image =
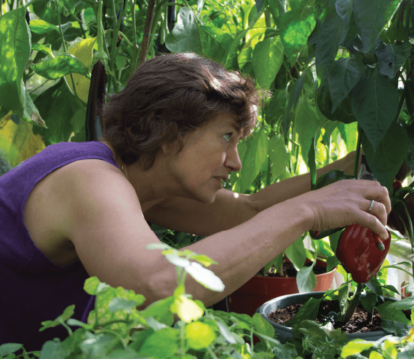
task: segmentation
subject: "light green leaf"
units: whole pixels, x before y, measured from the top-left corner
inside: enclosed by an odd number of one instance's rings
[[[297,274],[296,281],[298,287],[299,293],[309,292],[313,291],[316,285],[316,276],[313,271],[313,268],[316,262],[312,262],[314,263],[311,266],[307,267],[303,266],[299,271]]]
[[[109,302],[108,307],[108,309],[112,312],[114,312],[118,310],[125,310],[125,311],[129,312],[133,309],[140,304],[136,301],[122,298],[114,298]]]
[[[30,23],[29,27],[32,32],[35,33],[39,35],[45,35],[49,33],[54,31],[57,35],[59,32],[58,27],[54,25],[47,22],[43,20],[37,19],[35,19],[30,21]]]
[[[215,333],[208,324],[203,323],[199,322],[194,322],[189,324],[185,328],[185,336],[187,345],[191,348],[197,350],[201,349],[206,348],[212,344],[216,338],[216,334]]]
[[[352,91],[352,110],[358,121],[359,126],[363,129],[366,136],[370,142],[375,152],[384,137],[396,116],[398,109],[399,97],[398,92],[394,85],[376,69],[367,73],[359,82]]]
[[[275,336],[274,335],[274,329],[272,325],[266,320],[263,318],[261,314],[257,313],[255,313],[252,318],[253,320],[253,324],[257,332],[260,332],[258,333],[271,337]]]
[[[39,51],[40,51],[49,55],[53,58],[55,57],[52,51],[51,46],[50,44],[46,44],[46,45],[38,43],[33,43],[32,46],[32,50]]]
[[[0,356],[5,356],[9,354],[13,353],[18,350],[22,348],[23,346],[22,344],[12,343],[8,343],[6,344],[0,345]]]
[[[189,260],[185,258],[181,258],[179,255],[175,254],[166,254],[165,257],[169,262],[176,266],[185,268],[191,265]]]
[[[292,10],[284,14],[280,19],[280,26],[281,36],[285,52],[290,61],[291,64],[294,63],[297,55],[306,45],[309,36],[312,32],[316,24],[314,16],[314,10],[313,6],[304,6],[302,9]]]
[[[223,63],[227,48],[232,44],[233,38],[231,35],[219,28],[212,26],[200,26],[198,29],[201,41],[202,50],[204,55],[216,62]]]
[[[304,266],[306,258],[306,250],[304,246],[303,239],[299,238],[285,250],[285,253],[287,257],[292,263],[297,271],[298,271]]]
[[[174,302],[171,306],[171,312],[176,313],[181,320],[187,323],[197,320],[204,314],[204,310],[195,302],[193,300],[189,299],[184,295],[180,295],[175,298]]]
[[[42,322],[42,328],[38,330],[41,332],[49,328],[55,327],[59,325],[63,322],[70,318],[74,313],[74,311],[75,305],[71,305],[65,309],[63,313],[54,320],[52,321],[50,320]]]
[[[370,348],[374,345],[374,342],[372,342],[366,341],[362,339],[356,339],[346,344],[342,349],[341,356],[342,358],[346,358],[352,355],[358,354]]]
[[[139,349],[139,353],[154,359],[164,359],[169,357],[176,353],[179,347],[179,331],[172,328],[164,328],[164,329],[157,331],[147,338]]]
[[[192,258],[191,259],[198,261],[198,262],[207,267],[211,265],[212,264],[219,264],[207,256],[205,255],[194,255],[190,257]]]
[[[77,73],[81,74],[85,76],[89,76],[89,70],[82,62],[72,55],[68,54],[64,54],[66,55],[61,55],[49,60],[43,61],[37,64],[30,65],[31,67],[37,74],[51,80],[56,79],[71,73]]]
[[[196,281],[204,286],[209,289],[214,291],[221,292],[223,291],[225,287],[223,283],[219,277],[215,275],[212,271],[203,267],[198,263],[194,262],[190,262],[192,263],[184,268]]]
[[[269,89],[276,76],[282,64],[283,60],[283,45],[281,40],[279,36],[273,38],[269,38],[258,43],[255,47],[253,51],[253,56],[252,63],[255,75],[257,80],[260,85]]]
[[[195,16],[193,12],[190,8],[186,7],[182,7],[178,14],[176,23],[174,29],[170,32],[166,38],[165,44],[168,49],[172,52],[178,53],[183,52],[194,52],[198,54],[202,54],[202,49],[200,37],[196,22],[195,21]]]
[[[267,157],[268,149],[268,138],[263,129],[251,135],[239,145],[239,153],[242,164],[242,168],[238,179],[234,186],[233,190],[237,192],[243,192],[247,190],[253,182],[259,173]]]
[[[284,141],[280,134],[272,137],[269,142],[269,160],[271,163],[271,173],[274,178],[279,178],[282,180],[289,176],[288,168],[290,159],[290,154],[284,143]]]

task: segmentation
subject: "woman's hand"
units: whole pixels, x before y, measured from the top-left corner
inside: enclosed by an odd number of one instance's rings
[[[385,226],[388,214],[391,210],[391,204],[387,188],[380,185],[380,182],[365,180],[342,180],[318,190],[312,191],[292,199],[292,201],[297,201],[299,205],[306,206],[312,213],[313,223],[310,230],[319,231],[343,227],[357,223],[371,230],[379,235],[383,239],[389,238]],[[374,201],[372,209],[369,211],[372,199]]]

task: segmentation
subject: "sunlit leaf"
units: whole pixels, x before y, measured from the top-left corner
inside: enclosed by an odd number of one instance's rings
[[[197,350],[205,348],[212,344],[216,338],[216,334],[209,325],[204,323],[198,322],[194,322],[189,324],[185,328],[185,336],[187,345],[191,348]]]
[[[39,19],[35,19],[30,21],[30,23],[29,27],[32,32],[40,35],[44,35],[48,33],[53,32],[59,33],[59,31],[58,27],[43,20]]]
[[[203,267],[199,264],[195,262],[191,262],[191,264],[185,267],[185,270],[198,282],[207,288],[214,291],[221,292],[223,291],[225,286],[219,277],[215,275],[212,271]]]
[[[173,304],[171,306],[171,312],[176,313],[181,320],[187,323],[189,323],[198,319],[204,314],[204,310],[197,305],[193,300],[189,299],[184,295],[179,295],[181,296],[176,297]]]
[[[78,73],[88,77],[89,73],[88,68],[81,62],[72,55],[67,54],[65,55],[60,55],[54,58],[49,60],[43,61],[39,63],[31,65],[31,68],[39,75],[51,80],[61,78],[61,77],[70,73]]]
[[[169,357],[176,353],[179,347],[179,331],[175,330],[172,328],[164,328],[164,329],[157,331],[147,338],[142,345],[139,351],[139,353],[145,356],[155,359],[164,359]]]

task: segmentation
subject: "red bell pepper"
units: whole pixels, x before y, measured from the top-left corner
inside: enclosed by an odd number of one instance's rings
[[[378,235],[374,233],[369,229],[357,224],[345,227],[347,228],[341,234],[337,247],[336,256],[347,272],[351,274],[354,281],[361,284],[367,282],[377,274],[388,252],[391,241],[390,233],[386,240],[382,241]]]

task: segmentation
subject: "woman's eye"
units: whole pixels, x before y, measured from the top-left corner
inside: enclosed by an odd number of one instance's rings
[[[228,133],[223,136],[227,142],[230,142],[230,138],[232,134],[233,133]]]

